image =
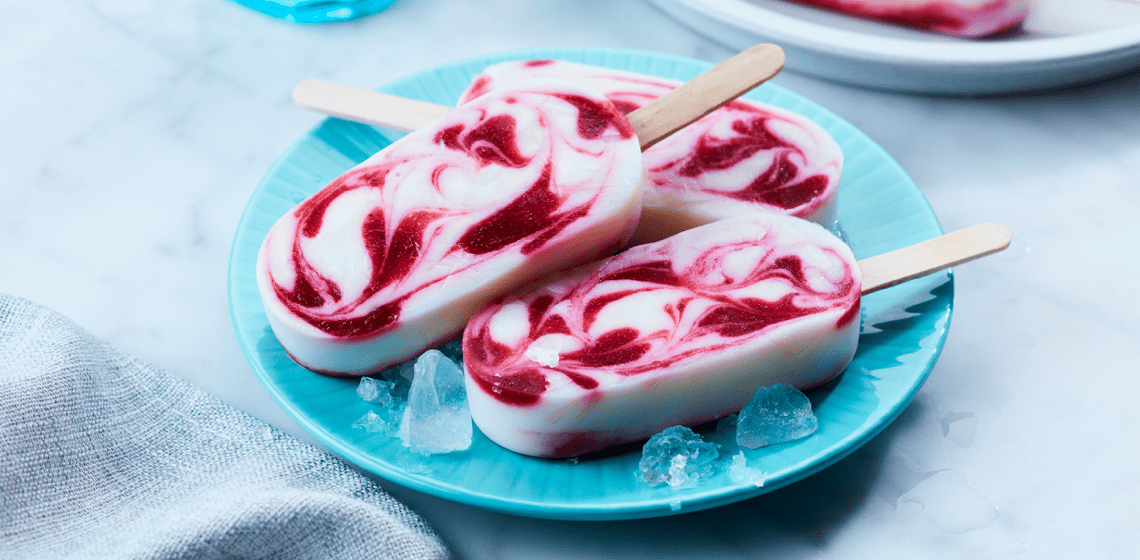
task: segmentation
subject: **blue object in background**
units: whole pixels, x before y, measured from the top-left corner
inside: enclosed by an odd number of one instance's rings
[[[348,20],[376,13],[385,9],[392,4],[395,0],[234,0],[245,6],[272,16],[299,23],[321,23]]]

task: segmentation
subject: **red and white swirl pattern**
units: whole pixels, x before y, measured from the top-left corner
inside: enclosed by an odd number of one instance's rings
[[[257,265],[259,287],[274,334],[294,360],[309,369],[332,375],[363,375],[397,364],[458,335],[469,317],[494,297],[552,271],[594,260],[613,253],[627,241],[639,218],[642,180],[639,144],[628,122],[606,98],[590,90],[558,80],[535,80],[497,92],[456,109],[431,126],[409,134],[346,173],[292,209],[274,225],[263,244]]]
[[[503,446],[524,454],[549,457],[570,456],[641,439],[675,424],[692,426],[737,412],[759,387],[782,382],[803,389],[822,384],[841,372],[853,356],[858,338],[861,276],[853,254],[844,243],[817,224],[781,215],[759,213],[694,228],[659,242],[633,247],[618,255],[537,285],[523,294],[502,299],[475,315],[464,332],[463,347],[470,407],[475,422],[486,435]]]
[[[658,143],[643,154],[646,175],[646,189],[642,220],[632,242],[636,244],[659,240],[692,227],[735,216],[765,211],[805,218],[830,228],[836,221],[836,196],[844,157],[837,143],[820,126],[804,116],[773,106],[739,98]],[[681,82],[634,73],[554,60],[511,61],[489,66],[476,78],[460,98],[464,101],[514,82],[539,76],[560,77],[602,92],[624,113],[630,112],[676,88]]]
[[[1029,14],[1032,0],[795,0],[800,2],[862,17],[915,27],[950,35],[965,37],[980,37],[1006,31],[1020,26]]]

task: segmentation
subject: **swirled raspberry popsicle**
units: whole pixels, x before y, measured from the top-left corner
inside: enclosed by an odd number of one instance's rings
[[[572,456],[642,439],[676,424],[693,426],[737,412],[761,386],[783,383],[804,389],[824,383],[840,373],[852,359],[858,341],[861,279],[859,266],[848,246],[818,224],[777,214],[757,213],[697,227],[658,242],[637,246],[606,260],[585,266],[518,295],[498,300],[471,319],[462,338],[471,415],[482,432],[501,446],[523,454],[544,457]]]
[[[642,219],[632,240],[634,244],[659,240],[689,228],[729,217],[765,211],[801,217],[831,228],[836,220],[836,196],[844,157],[838,145],[823,128],[804,116],[781,108],[751,100],[737,99],[677,132],[645,151],[642,157],[647,179]],[[460,97],[460,103],[520,80],[543,76],[560,77],[601,92],[626,114],[678,87],[682,82],[640,74],[557,60],[507,61],[487,67]]]
[[[459,335],[468,318],[492,298],[547,273],[612,254],[627,241],[639,217],[642,181],[639,142],[627,119],[601,94],[563,81],[541,80],[517,84],[459,107],[431,125],[407,135],[350,170],[289,211],[270,230],[256,261],[258,285],[273,333],[294,360],[308,369],[334,376],[364,375],[390,367]]]
[[[793,0],[801,3],[817,6],[857,16],[926,29],[945,34],[964,37],[982,37],[1019,27],[1028,15],[1032,0]]]

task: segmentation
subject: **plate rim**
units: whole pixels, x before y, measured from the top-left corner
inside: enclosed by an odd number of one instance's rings
[[[1034,38],[1014,41],[982,42],[949,37],[947,41],[929,41],[892,37],[834,27],[781,13],[745,0],[649,0],[653,5],[700,33],[696,27],[673,12],[678,8],[694,12],[723,26],[764,38],[804,57],[789,56],[789,68],[811,75],[859,85],[928,93],[992,93],[1026,91],[1066,83],[1107,77],[1140,64],[1140,23],[1064,36]],[[854,62],[882,67],[904,68],[915,74],[909,77],[896,71],[878,79],[845,74],[838,70],[824,69],[813,59]],[[922,79],[932,76],[959,75],[965,73],[1007,75],[998,82],[970,87],[923,83]]]
[[[950,293],[944,313],[945,322],[938,329],[932,354],[913,384],[868,428],[854,431],[811,458],[806,466],[758,488],[727,488],[720,486],[687,496],[683,511],[663,510],[659,500],[637,500],[630,502],[598,504],[585,508],[577,504],[550,503],[518,499],[465,489],[461,492],[430,478],[378,463],[353,446],[342,443],[322,426],[308,418],[269,377],[254,353],[255,346],[244,342],[241,318],[235,302],[237,290],[238,246],[242,239],[243,226],[254,209],[252,203],[260,192],[268,189],[267,181],[281,166],[290,165],[289,158],[303,147],[304,142],[335,118],[329,117],[322,120],[291,143],[266,171],[243,210],[231,248],[227,285],[231,320],[244,356],[260,382],[283,410],[299,425],[336,454],[386,480],[445,499],[494,511],[539,518],[570,520],[621,520],[665,516],[717,507],[757,496],[799,481],[832,465],[862,446],[893,422],[921,388],[940,356],[947,338],[952,315],[954,278],[951,269],[944,272]],[[648,59],[678,61],[705,68],[713,66],[709,62],[688,57],[644,50],[595,47],[550,47],[506,51],[473,56],[437,65],[401,77],[375,88],[379,90],[447,69],[456,69],[476,63],[488,64],[502,60],[525,58],[558,58],[569,53],[644,57]],[[851,133],[884,155],[890,164],[905,176],[927,213],[924,217],[939,233],[943,230],[929,202],[898,163],[860,129],[814,101],[776,84],[765,84],[783,94],[790,94],[798,102],[806,103],[849,128]]]

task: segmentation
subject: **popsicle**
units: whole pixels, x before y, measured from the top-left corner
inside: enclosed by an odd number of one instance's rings
[[[625,245],[638,221],[641,205],[641,150],[743,93],[779,70],[784,57],[777,47],[766,45],[747,50],[626,118],[601,93],[557,79],[526,80],[467,103],[403,138],[352,169],[285,214],[269,231],[257,261],[258,285],[273,333],[294,361],[311,370],[334,376],[368,375],[399,363],[459,335],[468,318],[492,298],[545,274],[611,254]],[[767,60],[778,62],[776,66],[755,63]]]
[[[778,107],[750,100],[737,99],[655,144],[642,154],[646,177],[642,217],[630,243],[637,244],[659,240],[686,229],[728,217],[760,211],[776,212],[808,219],[829,228],[836,226],[837,194],[843,159],[841,148],[822,127],[802,115]],[[682,82],[630,72],[556,60],[507,61],[487,67],[458,98],[461,104],[487,92],[520,80],[547,77],[563,78],[601,92],[626,114],[677,88]],[[341,117],[391,127],[412,129],[446,112],[448,108],[328,83],[311,82],[298,86],[295,96],[299,104]],[[341,100],[337,105],[328,105],[330,99]]]
[[[983,37],[1016,28],[1021,25],[1029,13],[1032,0],[792,0],[800,3],[812,5],[857,16],[926,29],[945,34],[964,37]]]
[[[472,318],[462,336],[467,394],[473,421],[487,437],[509,450],[540,457],[573,456],[644,439],[673,425],[695,426],[737,412],[760,387],[783,383],[803,390],[825,383],[840,373],[852,359],[858,343],[861,295],[1004,249],[1009,243],[1009,231],[989,223],[858,262],[845,244],[818,224],[787,216],[758,213],[697,227],[656,243],[635,246],[611,258],[573,270],[497,300]]]
[[[791,215],[832,227],[836,221],[836,196],[844,157],[838,145],[823,128],[802,115],[771,105],[739,98],[654,145],[642,155],[647,179],[642,218],[631,242],[635,244],[660,240],[686,229],[725,218],[761,211]],[[527,60],[502,62],[485,68],[460,97],[460,103],[516,81],[542,76],[560,77],[601,92],[624,112],[631,112],[679,86],[683,82],[636,73],[556,60]]]
[[[805,389],[824,383],[840,373],[854,355],[859,332],[861,271],[849,247],[818,224],[777,214],[758,213],[693,228],[659,242],[637,246],[601,262],[590,264],[517,295],[502,298],[472,317],[464,333],[463,346],[469,403],[475,423],[488,438],[518,453],[543,457],[572,456],[645,438],[675,424],[692,426],[737,412],[760,386],[782,383]]]
[[[457,336],[468,318],[491,298],[553,270],[609,255],[627,241],[639,216],[641,184],[639,141],[628,121],[599,93],[555,79],[526,82],[463,106],[425,128],[410,134],[348,171],[291,210],[271,228],[256,261],[258,284],[273,333],[297,364],[333,376],[363,375],[383,370]]]

